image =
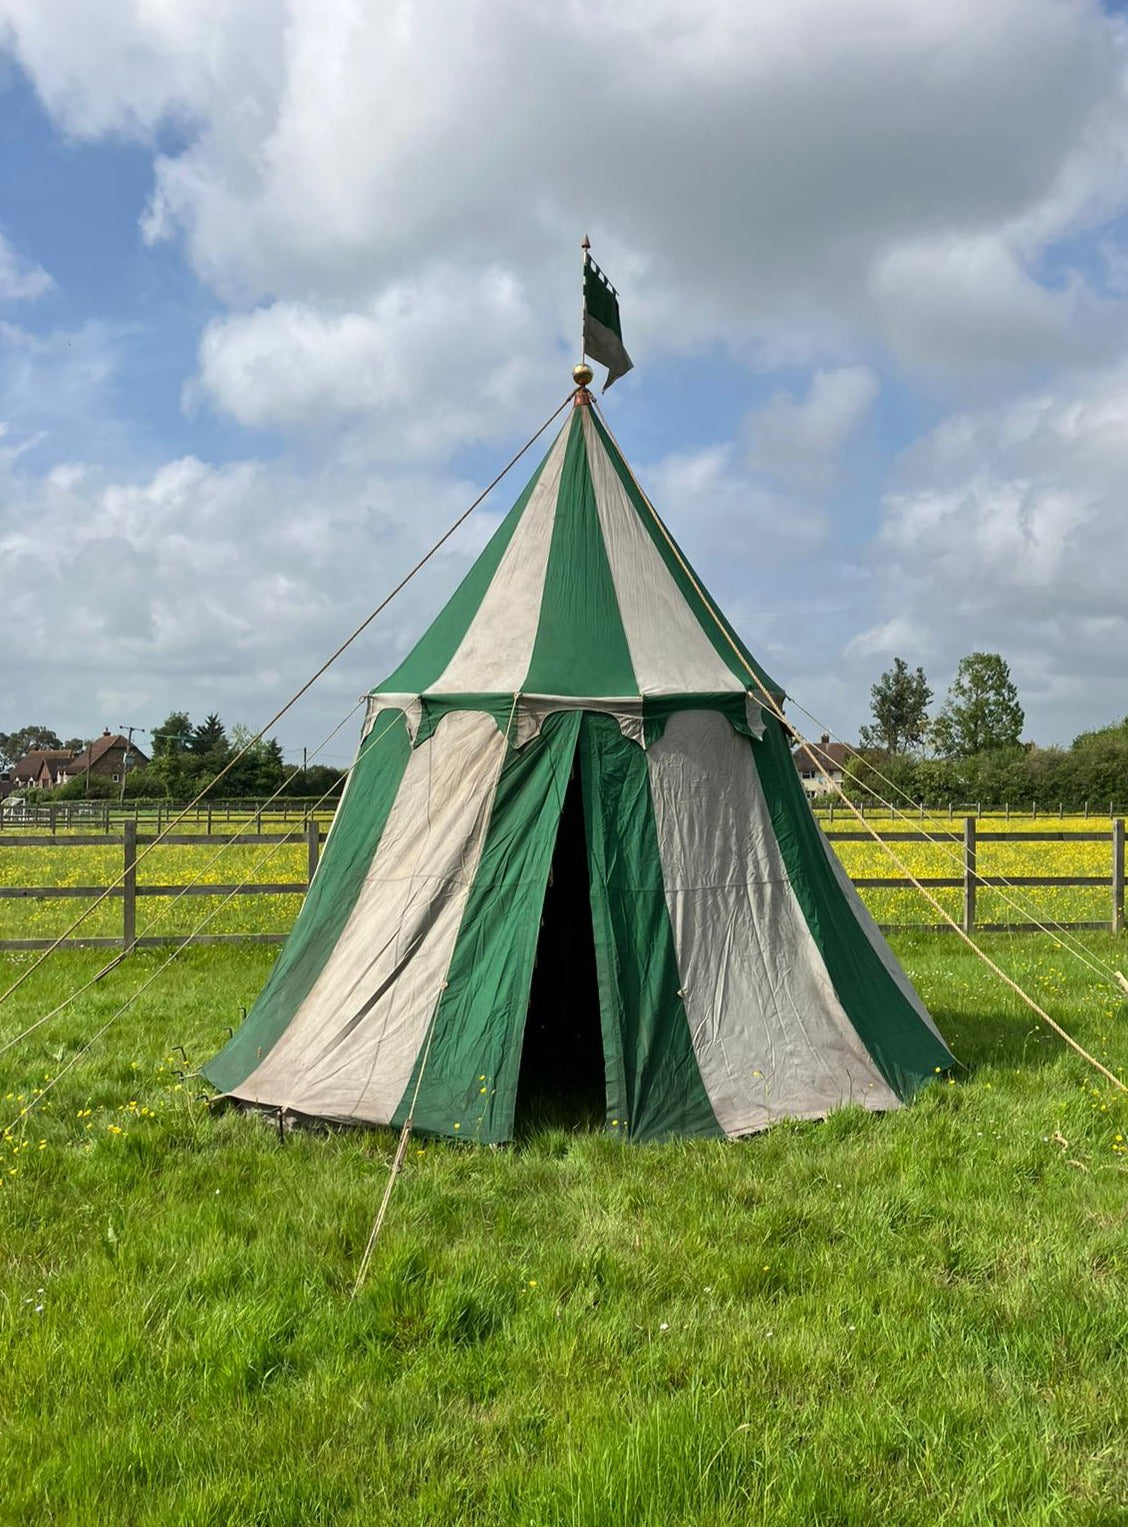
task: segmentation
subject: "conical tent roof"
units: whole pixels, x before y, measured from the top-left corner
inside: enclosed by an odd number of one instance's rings
[[[402,700],[416,719],[435,718],[451,708],[484,706],[508,718],[513,696],[520,696],[521,740],[528,735],[529,720],[583,701],[641,722],[662,719],[674,709],[701,702],[740,716],[748,689],[783,697],[712,604],[590,405],[576,407],[526,488],[455,595],[401,666],[373,693],[376,701]]]
[[[584,936],[594,963],[595,1049],[610,1127],[640,1141],[682,1135],[744,1135],[782,1116],[818,1117],[851,1101],[872,1109],[894,1108],[953,1059],[811,816],[779,716],[780,692],[721,617],[646,498],[581,388],[575,409],[530,482],[454,596],[400,667],[371,695],[363,740],[319,868],[294,930],[248,1020],[204,1072],[218,1088],[245,1102],[336,1120],[399,1125],[410,1115],[417,1129],[490,1142],[511,1139],[535,963],[553,938]],[[583,869],[581,896],[550,916],[550,869],[577,844]],[[549,1027],[548,1044],[562,1063],[577,1041],[571,1026]]]

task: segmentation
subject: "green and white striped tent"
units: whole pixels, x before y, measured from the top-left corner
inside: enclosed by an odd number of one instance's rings
[[[411,1110],[416,1130],[487,1142],[508,1141],[534,1050],[541,1084],[586,1069],[603,1090],[607,1125],[639,1142],[675,1136],[744,1136],[783,1116],[818,1117],[846,1104],[893,1109],[954,1059],[837,862],[808,808],[777,711],[783,695],[716,612],[581,389],[567,425],[450,602],[396,672],[370,698],[363,740],[317,874],[295,926],[252,1012],[204,1073],[218,1089],[244,1102],[324,1119],[400,1127]]]

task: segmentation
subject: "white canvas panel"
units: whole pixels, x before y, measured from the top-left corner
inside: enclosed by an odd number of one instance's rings
[[[763,1128],[780,1116],[818,1117],[851,1102],[873,1109],[893,1109],[900,1105],[862,1044],[841,1005],[789,881],[748,741],[716,713],[700,711],[676,714],[647,756],[664,882],[685,1006],[701,1075],[719,1124],[730,1137]]]
[[[630,656],[641,693],[655,695],[741,691],[745,687],[717,653],[638,516],[596,430],[589,410],[583,409],[583,424],[598,513]]]
[[[745,714],[747,723],[752,734],[757,740],[762,739],[766,729],[765,713],[760,703],[750,694],[746,695],[745,706]]]
[[[413,744],[422,719],[422,703],[418,695],[402,693],[373,693],[366,697],[367,705],[362,734],[362,741],[375,728],[378,718],[383,715],[382,727],[388,725],[391,719],[390,712],[402,711],[409,736]]]
[[[457,712],[442,718],[433,736],[414,750],[358,900],[328,961],[282,1038],[235,1094],[241,1098],[323,1117],[387,1124],[402,1098],[442,990],[483,846],[507,744],[492,718],[481,713]]]
[[[473,692],[516,693],[523,687],[538,630],[544,584],[552,540],[561,476],[571,429],[566,425],[553,445],[540,476],[474,618],[444,671],[427,690],[434,694],[456,694]]]

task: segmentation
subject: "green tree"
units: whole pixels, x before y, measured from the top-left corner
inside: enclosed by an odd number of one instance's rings
[[[29,725],[9,733],[0,733],[0,764],[7,767],[14,766],[29,751],[35,749],[61,749],[62,744],[57,734],[49,728],[41,725]]]
[[[929,729],[928,708],[934,696],[921,667],[912,672],[902,658],[896,657],[893,665],[871,689],[871,709],[874,719],[874,726],[863,726],[860,731],[861,745],[897,755],[921,750]]]
[[[944,757],[971,758],[978,754],[1019,746],[1025,717],[1007,664],[998,653],[975,652],[961,659],[942,709],[933,726],[933,738],[937,749]]]
[[[174,711],[151,733],[152,759],[145,771],[146,789],[170,799],[181,799],[193,793],[191,785],[202,770],[202,763],[188,748],[195,734],[187,712]],[[132,794],[137,790],[126,790]]]
[[[1082,734],[1075,739],[1067,755],[1072,778],[1074,795],[1081,804],[1087,800],[1096,803],[1115,803],[1121,806],[1128,801],[1128,717],[1120,723]]]
[[[917,801],[922,795],[921,777],[922,761],[906,753],[888,753],[867,748],[866,754],[859,753],[850,757],[846,764],[844,787],[848,796],[855,801],[871,801],[875,798],[891,800],[902,806],[906,800]]]
[[[100,799],[116,799],[119,789],[108,777],[96,775],[82,775],[69,781],[52,792],[50,798],[59,800]]]
[[[1128,744],[1128,716],[1121,721],[1104,727],[1079,734],[1070,745],[1073,750],[1084,749],[1093,746],[1104,746],[1110,744]]]
[[[223,781],[223,794],[237,797],[260,797],[273,794],[282,783],[285,776],[282,749],[277,739],[260,739],[252,743],[253,733],[246,726],[237,723],[232,729],[230,749],[233,755],[242,754],[233,765]]]
[[[198,757],[203,757],[211,760],[220,759],[220,766],[226,759],[229,747],[226,732],[220,717],[215,713],[210,713],[204,722],[194,727],[188,745],[189,750]]]
[[[157,766],[151,763],[129,772],[125,779],[125,799],[164,799],[177,798],[185,792],[170,792],[165,778]]]
[[[343,787],[345,772],[332,766],[314,764],[304,769],[291,767],[286,770],[286,781],[283,794],[288,797],[295,797],[319,799],[324,796],[334,800],[340,793]]]
[[[175,753],[184,752],[193,736],[193,729],[188,712],[174,711],[158,726],[151,731],[152,757],[156,759]]]

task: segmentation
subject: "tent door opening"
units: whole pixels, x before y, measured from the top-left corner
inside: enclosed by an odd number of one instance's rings
[[[606,1116],[604,1058],[579,758],[574,758],[561,814],[544,903],[523,1042],[516,1105],[516,1127],[551,1124],[571,1128],[580,1125],[601,1128]]]

